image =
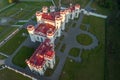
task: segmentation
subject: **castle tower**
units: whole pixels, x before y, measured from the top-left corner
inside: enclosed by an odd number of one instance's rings
[[[66,22],[67,24],[70,18],[70,9],[66,9],[65,11],[66,17],[65,23]]]
[[[50,12],[54,12],[55,10],[55,6],[50,6]]]
[[[37,23],[42,23],[41,19],[42,17],[42,12],[38,11],[37,10],[36,15]]]
[[[66,29],[65,28],[65,11],[60,11],[60,16],[62,16],[62,30]]]
[[[33,25],[29,25],[28,27],[27,25],[27,30],[30,36],[31,40],[31,41],[35,42],[34,33],[35,28],[34,27]]]
[[[58,37],[62,36],[61,35],[61,27],[60,29],[61,25],[61,21],[62,17],[58,15],[56,16],[55,17],[55,26],[58,30]]]
[[[80,10],[80,6],[81,5],[77,4],[75,6],[75,15],[76,13],[75,17],[78,18],[79,16]]]
[[[47,6],[43,6],[42,9],[43,14],[44,13],[48,13],[48,7]]]
[[[34,70],[33,65],[32,67],[29,61],[29,60],[24,61],[26,62],[32,72],[33,68]]]

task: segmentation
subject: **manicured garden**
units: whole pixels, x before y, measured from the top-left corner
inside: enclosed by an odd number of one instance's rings
[[[32,80],[30,78],[26,77],[21,74],[17,73],[16,72],[6,68],[2,70],[0,70],[0,80]]]
[[[61,48],[60,49],[61,52],[65,52],[64,51],[66,47],[66,44],[62,44]]]
[[[80,29],[86,31],[87,29],[86,25],[80,25]]]
[[[9,55],[11,55],[20,45],[26,38],[28,36],[24,36],[21,34],[25,33],[28,34],[26,30],[27,29],[22,29],[17,33],[8,41],[1,47],[0,46],[0,51]]]
[[[80,34],[76,36],[76,38],[77,42],[83,45],[90,45],[92,42],[92,38],[88,35],[84,34]]]
[[[80,53],[80,49],[78,48],[71,48],[69,52],[69,56],[70,55],[74,57],[78,57],[79,53]]]
[[[25,61],[25,60],[30,58],[32,55],[34,51],[34,49],[32,48],[27,47],[23,46],[13,58],[12,61],[14,64],[23,68],[25,68],[27,65]]]
[[[92,50],[86,51],[83,50],[82,52],[81,59],[82,57],[82,61],[81,63],[75,62],[76,61],[69,59],[71,58],[67,58],[67,59],[62,72],[60,78],[60,80],[81,80],[79,79],[84,80],[103,80],[104,78],[104,65],[105,51],[104,53],[105,49],[105,20],[103,19],[91,16],[84,16],[83,20],[83,24],[89,24],[92,26],[89,28],[89,32],[94,33],[92,34],[96,35],[97,39],[99,40],[99,44],[96,48]]]

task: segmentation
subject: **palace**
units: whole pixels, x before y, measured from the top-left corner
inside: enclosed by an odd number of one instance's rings
[[[41,43],[37,49],[35,51],[31,57],[27,60],[26,61],[27,64],[30,69],[31,70],[35,72],[37,72],[41,75],[44,75],[44,71],[45,72],[47,68],[49,68],[53,69],[53,68],[55,64],[55,55],[54,46],[54,42],[56,38],[61,36],[61,31],[65,29],[65,23],[68,23],[69,19],[73,19],[72,20],[75,18],[78,18],[80,11],[80,5],[78,4],[74,5],[70,5],[70,7],[63,10],[57,11],[56,11],[54,6],[50,6],[50,9],[47,8],[49,7],[43,6],[42,11],[37,11],[36,13],[37,25],[34,26],[32,25],[27,26],[27,29],[30,36],[30,38],[32,42],[37,42],[35,41],[41,42]],[[50,10],[50,12],[47,11]]]

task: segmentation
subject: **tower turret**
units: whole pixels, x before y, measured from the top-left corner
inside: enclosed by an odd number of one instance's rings
[[[36,15],[37,23],[42,23],[41,19],[42,17],[42,12],[38,11],[37,10]]]
[[[47,6],[43,6],[42,9],[43,13],[47,13],[48,11],[48,7]]]
[[[31,41],[35,42],[34,33],[35,28],[34,27],[33,25],[28,25],[27,28],[27,30],[30,36],[31,40]]]
[[[58,15],[56,16],[55,17],[55,26],[58,30],[58,38],[61,34],[61,30],[60,26],[61,28],[61,23],[62,17]]]
[[[61,10],[60,12],[60,16],[62,16],[62,21],[61,19],[62,23],[62,30],[66,29],[65,28],[65,11]]]
[[[70,9],[67,9],[65,10],[66,18],[65,22],[67,23],[69,21],[70,17]]]
[[[55,41],[54,36],[54,31],[52,31],[51,27],[47,32],[47,39],[48,37],[50,39],[50,43],[54,44],[54,39]]]
[[[50,6],[50,12],[54,12],[55,10],[55,6]]]
[[[75,15],[76,13],[75,17],[78,18],[80,11],[80,6],[81,5],[77,4],[75,6]]]

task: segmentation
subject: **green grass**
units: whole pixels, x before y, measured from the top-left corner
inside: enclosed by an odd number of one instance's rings
[[[65,32],[68,32],[72,24],[72,22],[70,20],[69,22],[64,25],[66,25],[65,28]]]
[[[42,6],[48,6],[48,7],[53,4],[50,2],[20,2],[18,3],[11,7],[5,10],[1,13],[0,14],[1,17],[5,16],[3,17],[8,17],[14,14],[15,14],[17,15],[12,16],[14,17],[12,18],[19,19],[23,19],[27,20],[28,19],[34,14],[36,14],[34,13],[38,10],[41,10]],[[20,11],[22,12],[20,12],[19,14],[16,14],[19,10]],[[22,9],[20,8],[24,9],[22,11],[20,10]],[[4,14],[5,13],[7,14]]]
[[[1,26],[0,27],[0,34],[4,29],[6,27]]]
[[[55,49],[56,51],[60,46],[61,42],[60,41],[56,44]]]
[[[73,23],[72,27],[75,28],[76,27],[76,23]]]
[[[78,48],[71,48],[69,52],[69,55],[76,57],[78,57],[79,53],[80,53],[80,49]]]
[[[90,1],[88,0],[62,0],[61,3],[63,5],[67,5],[68,7],[70,3],[75,4],[80,4],[82,8],[86,6],[86,4]],[[54,0],[57,5],[58,5],[59,0],[58,2],[58,0]]]
[[[4,8],[5,6],[9,5],[8,0],[0,0],[0,9]]]
[[[16,25],[23,25],[27,22],[17,22]]]
[[[64,52],[65,48],[66,48],[66,44],[62,44],[60,51],[63,52]]]
[[[53,69],[46,68],[48,69],[45,71],[45,76],[51,76],[55,70],[59,62],[59,59],[56,55],[55,60],[55,65]]]
[[[0,70],[0,80],[32,80],[30,78],[26,77],[21,74],[15,72],[6,68],[7,69]]]
[[[21,30],[17,33],[8,41],[1,47],[0,46],[0,51],[9,55],[11,55],[20,45],[26,38],[26,36],[22,36],[22,33],[26,33],[27,35],[27,33],[26,29],[23,29]]]
[[[64,39],[64,35],[62,35],[59,40],[62,41]]]
[[[92,38],[88,35],[84,34],[80,34],[76,36],[76,38],[77,42],[83,45],[90,45],[92,42]]]
[[[106,8],[101,7],[94,1],[91,5],[92,8],[97,10],[94,12],[101,14],[108,15],[110,12],[110,10]]]
[[[5,59],[6,57],[2,55],[0,55],[0,59]]]
[[[11,34],[11,33],[17,29],[16,27],[0,27],[2,29],[0,33],[1,33],[0,36],[0,41],[4,40],[5,38]]]
[[[98,38],[99,42],[98,48],[97,46],[95,49],[94,49],[90,51],[84,51],[84,49],[81,56],[82,60],[82,63],[78,63],[74,61],[72,63],[69,58],[67,59],[62,72],[60,78],[60,80],[81,80],[79,79],[84,80],[104,80],[104,66],[105,50],[105,20],[100,18],[98,18],[91,16],[85,16],[83,19],[83,23],[85,24],[89,24],[88,23],[92,26],[89,28],[89,32],[93,33]]]
[[[12,61],[14,64],[23,68],[25,68],[27,65],[25,61],[25,60],[30,58],[32,55],[34,51],[34,49],[32,48],[27,47],[23,46],[17,53],[13,58]]]
[[[88,28],[84,25],[80,25],[80,29],[86,31],[87,29]]]

